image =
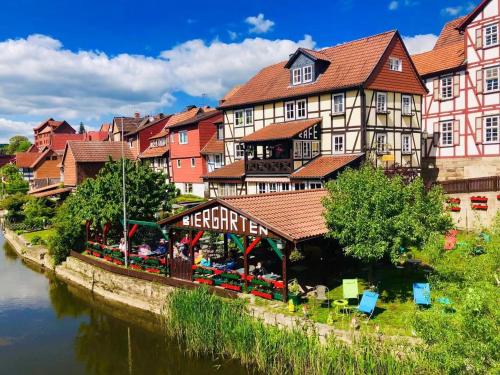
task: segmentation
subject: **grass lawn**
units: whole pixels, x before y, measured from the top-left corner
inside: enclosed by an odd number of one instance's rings
[[[43,241],[47,242],[50,236],[51,237],[54,233],[54,229],[50,228],[48,229],[38,231],[23,233],[22,236],[26,241],[31,243],[31,241],[35,236],[39,236]]]
[[[175,198],[175,202],[179,204],[186,203],[192,203],[203,202],[207,201],[207,199],[191,194],[182,194],[184,195],[179,195],[179,196]]]

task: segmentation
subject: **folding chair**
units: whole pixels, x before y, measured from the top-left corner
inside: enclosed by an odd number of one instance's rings
[[[368,317],[367,321],[371,318],[374,312],[379,295],[380,294],[370,291],[364,291],[359,305],[356,309],[360,312],[368,315]]]
[[[355,299],[359,301],[358,279],[343,279],[343,298],[346,299]]]
[[[413,286],[414,303],[418,305],[429,306],[431,305],[430,288],[429,284],[427,283],[414,283]]]

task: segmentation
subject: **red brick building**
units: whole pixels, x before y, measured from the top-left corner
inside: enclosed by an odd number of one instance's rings
[[[75,134],[76,132],[74,128],[70,124],[65,121],[57,121],[52,118],[50,118],[43,122],[34,129],[34,143],[40,150],[44,147],[48,146],[52,143],[52,139],[53,135],[58,134]]]

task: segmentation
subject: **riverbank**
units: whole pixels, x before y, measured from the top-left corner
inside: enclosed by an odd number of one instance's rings
[[[40,246],[30,246],[23,241],[22,237],[7,228],[4,236],[14,248],[18,255],[24,259],[54,271],[56,277],[64,281],[84,288],[108,301],[122,304],[161,316],[168,296],[177,288],[151,281],[110,272],[102,268],[72,256],[60,265],[54,266],[47,248]],[[383,340],[396,341],[403,339],[411,344],[420,343],[419,339],[412,337],[388,336],[373,332],[360,332],[356,330],[348,331],[337,329],[327,324],[317,323],[301,316],[294,316],[272,312],[262,306],[256,305],[254,296],[242,294],[237,294],[238,297],[249,300],[247,310],[249,315],[265,324],[289,329],[306,326],[313,327],[315,333],[322,342],[326,342],[329,336],[333,336],[337,339],[347,343],[351,343],[364,334]]]

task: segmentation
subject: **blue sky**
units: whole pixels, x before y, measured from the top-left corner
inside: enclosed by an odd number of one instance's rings
[[[30,135],[32,126],[49,117],[64,119],[76,125],[81,121],[93,128],[119,114],[170,112],[179,111],[188,104],[203,104],[216,105],[218,99],[231,87],[246,80],[262,67],[284,59],[298,47],[321,48],[392,29],[399,29],[412,51],[430,49],[444,23],[468,12],[479,1],[447,0],[341,0],[308,2],[292,0],[282,1],[221,1],[213,2],[188,0],[171,2],[157,0],[127,1],[70,1],[2,0],[0,15],[0,142],[17,133]]]

